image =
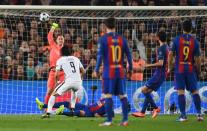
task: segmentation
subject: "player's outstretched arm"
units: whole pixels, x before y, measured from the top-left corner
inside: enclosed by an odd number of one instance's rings
[[[146,68],[150,67],[154,67],[163,66],[163,62],[165,62],[163,60],[159,60],[158,62],[151,64],[146,64],[145,66]]]
[[[57,23],[52,23],[52,25],[47,37],[48,39],[49,44],[53,44],[54,43],[53,34],[55,30],[55,29],[59,27]]]

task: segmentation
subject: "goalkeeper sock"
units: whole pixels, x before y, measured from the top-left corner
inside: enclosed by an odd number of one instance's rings
[[[199,94],[194,94],[193,97],[194,104],[198,114],[201,114],[201,100]]]
[[[110,122],[112,122],[113,108],[112,110],[113,105],[112,107],[113,103],[113,102],[112,98],[106,98],[105,101],[105,109],[107,116],[107,120],[105,121]]]
[[[121,99],[122,107],[122,113],[123,117],[122,122],[128,121],[128,105],[127,98],[125,97]]]
[[[49,101],[48,102],[48,106],[47,113],[53,112],[52,111],[52,109],[55,102],[55,96],[51,95]]]
[[[178,95],[178,104],[180,109],[181,115],[186,116],[185,107],[186,106],[186,102],[184,94],[180,94],[182,95]]]
[[[44,103],[47,104],[48,104],[48,103],[50,96],[51,95],[47,95],[46,94]]]

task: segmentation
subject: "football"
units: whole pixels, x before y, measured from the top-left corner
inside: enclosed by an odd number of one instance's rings
[[[40,14],[40,19],[39,17],[40,21],[44,22],[49,21],[50,17],[51,16],[47,13],[44,12]]]

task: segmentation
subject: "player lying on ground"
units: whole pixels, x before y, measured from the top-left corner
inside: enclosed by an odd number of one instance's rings
[[[157,62],[153,64],[148,64],[144,67],[156,67],[156,68],[155,72],[154,72],[152,77],[147,81],[144,87],[142,87],[142,93],[144,94],[145,98],[145,99],[141,112],[138,112],[132,113],[133,116],[138,117],[145,117],[145,112],[149,104],[151,105],[153,109],[152,118],[155,118],[160,111],[160,108],[158,108],[153,99],[151,95],[152,90],[153,91],[157,91],[165,80],[166,76],[166,72],[165,74],[167,63],[168,51],[168,47],[166,41],[166,33],[162,31],[160,33],[159,31],[157,35],[158,41],[160,45],[157,50],[157,54],[156,59],[157,57]]]
[[[59,115],[74,116],[84,117],[88,117],[103,116],[105,113],[105,99],[100,99],[100,100],[93,104],[89,105],[85,105],[77,102],[75,105],[75,107],[73,111],[71,109],[70,111],[71,107],[71,103],[67,101],[63,102],[58,102],[54,104],[53,108],[57,108],[59,109],[55,110],[55,114]],[[48,105],[47,104],[43,104],[38,98],[36,98],[36,102],[38,106],[39,109],[42,110],[48,107]],[[67,112],[65,109],[65,108],[70,109]]]
[[[100,99],[100,100],[93,104],[89,105],[85,105],[78,102],[76,103],[74,111],[71,111],[70,102],[64,101],[66,102],[58,102],[54,104],[53,108],[57,108],[59,109],[55,110],[55,114],[58,115],[74,116],[83,117],[100,117],[105,115],[105,99]],[[42,103],[38,98],[36,98],[36,102],[38,106],[39,109],[42,110],[46,108],[47,108],[47,104]],[[128,111],[130,111],[130,105],[128,102]],[[65,110],[66,107],[69,110]]]

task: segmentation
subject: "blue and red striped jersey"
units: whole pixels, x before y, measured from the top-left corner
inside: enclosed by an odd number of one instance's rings
[[[89,110],[95,114],[96,113],[98,113],[100,115],[104,115],[105,113],[105,99],[103,99],[105,98],[101,99],[97,102],[91,105],[89,105]]]
[[[106,34],[99,38],[98,45],[97,63],[95,69],[96,72],[100,71],[99,70],[100,65],[102,64],[102,59],[103,61],[103,78],[111,78],[109,79],[118,78],[125,78],[126,76],[124,65],[124,55],[126,54],[129,65],[129,70],[132,71],[132,58],[130,50],[128,46],[127,41],[125,38],[118,34],[114,32],[109,32],[111,33],[106,33]]]
[[[194,63],[194,57],[196,56],[200,56],[200,53],[198,41],[191,35],[189,34],[184,34],[177,36],[174,40],[172,44],[171,51],[175,52],[176,55],[175,60],[175,73],[181,73],[188,72],[190,73],[194,71],[195,70]]]

